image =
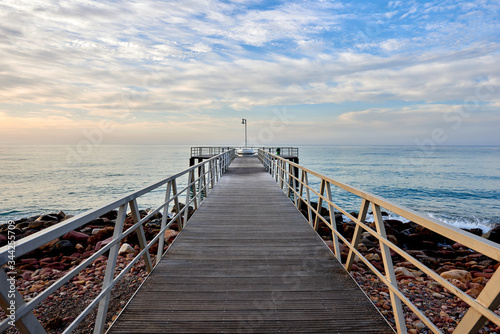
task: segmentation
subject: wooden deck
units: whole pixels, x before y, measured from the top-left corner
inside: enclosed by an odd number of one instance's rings
[[[328,248],[265,170],[256,157],[236,158],[230,168],[169,249],[167,254],[127,306],[108,333],[394,333],[390,327],[356,284],[336,260]]]

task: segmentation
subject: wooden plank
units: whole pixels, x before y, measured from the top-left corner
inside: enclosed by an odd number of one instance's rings
[[[255,157],[237,158],[170,247],[165,256],[112,326],[108,333],[285,333],[394,333],[390,327],[301,214],[274,181]]]

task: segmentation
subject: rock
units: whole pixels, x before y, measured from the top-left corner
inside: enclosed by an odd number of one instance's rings
[[[27,229],[32,229],[39,230],[43,228],[44,222],[45,221],[41,221],[37,220],[37,221],[32,222],[28,225]]]
[[[102,230],[104,229],[101,228],[94,228],[91,233],[92,235],[96,235]]]
[[[188,220],[191,217],[194,212],[194,208],[191,206],[189,206],[188,209]],[[179,203],[179,211],[181,211],[185,206],[185,204],[181,203]],[[177,214],[177,209],[176,211],[175,205],[174,207],[171,211],[172,214]],[[183,218],[184,217],[185,211],[182,214]]]
[[[80,232],[74,231],[70,231],[61,238],[64,240],[68,240],[75,243],[86,243],[89,236],[86,234]]]
[[[6,245],[8,240],[8,238],[6,234],[1,233],[0,236],[0,247]]]
[[[74,252],[74,247],[70,240],[60,240],[52,246],[49,252],[49,253],[53,254],[57,254],[61,253],[66,254],[70,254]]]
[[[44,285],[38,284],[34,284],[30,287],[29,292],[36,292],[42,289],[43,289]]]
[[[432,296],[436,298],[441,299],[445,297],[444,295],[436,292],[435,292],[431,294],[433,295]]]
[[[418,277],[407,268],[403,267],[396,267],[395,270],[395,275],[398,276],[403,276],[414,277]]]
[[[471,297],[475,299],[476,298],[479,296],[480,292],[479,290],[471,288],[471,289],[466,290],[465,293]]]
[[[381,260],[380,256],[376,253],[368,253],[370,254],[366,254],[365,257],[368,261],[379,261]]]
[[[105,218],[111,221],[116,219],[118,214],[119,213],[115,210],[113,210],[109,212],[100,216],[100,218]]]
[[[450,281],[453,285],[462,290],[466,290],[467,289],[467,285],[461,281],[457,279],[451,279]]]
[[[37,259],[33,258],[30,258],[26,259],[22,259],[21,258],[20,263],[25,264],[29,264],[36,265],[40,262]]]
[[[368,250],[367,248],[363,243],[359,243],[357,249],[358,251],[363,252],[367,252]]]
[[[484,234],[482,236],[487,239],[494,242],[499,243],[500,243],[500,226],[496,226],[496,227]]]
[[[474,273],[474,278],[481,277],[488,279],[490,279],[493,275],[493,273],[477,272]]]
[[[468,271],[464,270],[454,269],[455,270],[451,270],[443,272],[439,275],[442,277],[449,280],[455,279],[463,283],[466,283],[472,281],[472,277],[470,273]]]
[[[415,329],[419,330],[417,331],[423,331],[421,330],[425,329],[426,326],[425,325],[422,321],[417,321],[414,325]]]
[[[171,244],[175,238],[179,233],[180,232],[171,229],[167,229],[164,234],[165,241],[167,244]]]
[[[50,263],[44,266],[44,269],[47,268],[59,270],[64,270],[65,268],[64,264],[63,264],[59,262],[52,262],[54,263]]]
[[[382,266],[379,262],[375,261],[370,261],[370,262],[376,269],[382,273],[384,273],[384,270]]]
[[[100,241],[96,244],[95,249],[97,251],[99,250],[108,244],[113,240],[113,237],[110,237],[102,241]]]
[[[480,236],[484,233],[483,232],[482,229],[476,228],[472,228],[470,229],[462,229],[464,230],[475,235]]]
[[[387,236],[387,239],[395,245],[398,245],[398,240],[396,236],[392,234],[391,234]]]
[[[37,218],[36,221],[42,221],[46,222],[53,221],[58,222],[59,220],[57,214],[52,214],[48,215],[42,215]]]
[[[125,254],[134,253],[135,251],[133,247],[127,243],[123,243],[125,244],[122,244],[118,252],[119,255]]]

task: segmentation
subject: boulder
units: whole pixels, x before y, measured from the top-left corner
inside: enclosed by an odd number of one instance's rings
[[[472,281],[472,277],[470,273],[468,271],[464,270],[455,269],[453,270],[446,271],[441,273],[440,276],[446,279],[451,280],[455,279],[463,283],[466,283]]]

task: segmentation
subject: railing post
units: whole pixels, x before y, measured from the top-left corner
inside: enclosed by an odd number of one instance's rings
[[[341,257],[338,237],[336,232],[337,230],[334,208],[332,204],[333,201],[332,196],[331,190],[331,186],[329,182],[327,182],[326,185],[326,190],[328,202],[329,210],[330,222],[332,226],[332,236],[334,248],[335,255],[340,264],[341,262]]]
[[[22,296],[17,289],[13,290],[14,296],[10,295],[12,292],[12,288],[8,287],[15,284],[9,282],[16,279],[14,278],[11,280],[2,268],[0,268],[0,304],[6,315],[10,314],[9,308],[14,307],[14,312],[26,304]],[[15,326],[22,334],[44,334],[46,332],[36,317],[32,312],[30,312],[20,319],[16,317]],[[15,302],[13,306],[11,300]]]
[[[500,295],[499,291],[500,281],[500,271],[498,268],[476,299],[477,302],[487,308],[493,311],[500,305]],[[471,306],[455,329],[454,333],[464,334],[471,333],[471,334],[476,333],[480,330],[488,319],[483,316]]]
[[[403,334],[407,333],[407,330],[405,322],[405,316],[403,311],[401,299],[389,288],[389,291],[395,323],[398,334]],[[398,289],[396,276],[395,274],[394,267],[389,247],[380,240],[380,247],[382,258],[384,265],[387,279],[394,288]],[[374,215],[377,232],[383,239],[387,240],[387,236],[381,212],[380,206],[372,202],[373,215]]]
[[[351,272],[353,261],[354,263],[355,254],[352,249],[357,249],[363,229],[357,223],[355,229],[352,239],[351,244],[352,248],[349,252],[347,258],[345,266],[346,271]],[[369,207],[369,201],[363,198],[358,216],[358,220],[362,225],[365,222]]]
[[[284,167],[284,163],[282,159],[278,160],[278,169],[279,173],[278,174],[279,186],[282,190],[283,188],[283,181],[284,175],[283,171]]]
[[[306,172],[304,172],[304,180],[306,188],[307,207],[308,213],[308,220],[310,225],[313,226],[312,214],[311,205],[311,200],[309,187],[308,178],[308,173]]]
[[[290,198],[291,193],[294,179],[293,178],[292,174],[293,172],[293,168],[291,164],[288,164],[288,182],[287,197]]]
[[[167,183],[167,185],[165,199],[165,205],[163,209],[163,213],[160,230],[161,231],[164,229],[167,223],[170,203],[170,197],[172,186],[172,181],[171,181]],[[165,240],[165,239],[164,235],[159,237],[159,241],[156,262],[155,266],[156,265],[158,265],[163,255],[163,251]],[[164,234],[164,232],[160,232],[162,233]]]
[[[201,170],[202,176],[200,180],[200,187],[199,191],[200,197],[200,203],[207,197],[208,193],[208,189],[206,177],[205,164],[204,164],[201,166]],[[204,198],[202,198],[202,193],[204,194]],[[203,187],[201,187],[201,184],[203,184]]]
[[[187,187],[186,192],[186,197],[184,209],[185,210],[184,215],[184,221],[179,226],[179,230],[180,230],[185,227],[189,218],[189,207],[191,198],[190,194],[190,190],[191,186],[190,185],[193,181],[194,177],[193,172],[192,170],[188,175]]]
[[[323,200],[322,196],[324,196],[326,184],[326,181],[322,179],[320,189],[320,194],[316,210],[317,212],[314,223],[314,227],[315,231],[318,231],[319,227],[319,223],[320,219],[319,217],[320,215],[323,202]]]
[[[114,279],[114,274],[116,269],[116,265],[118,253],[120,246],[119,242],[110,248],[106,267],[105,276],[103,280],[102,290],[106,289]],[[108,292],[104,298],[100,301],[96,318],[94,330],[94,334],[100,334],[104,332],[110,296],[110,292]],[[122,204],[119,208],[112,239],[115,240],[119,238],[123,231],[124,222],[126,218],[127,204]]]
[[[141,218],[136,199],[132,199],[129,203],[131,210],[131,214],[133,218],[134,223],[140,222]],[[135,231],[137,235],[140,248],[141,251],[147,246],[147,242],[143,228],[141,224]],[[149,251],[144,253],[143,257],[146,267],[148,274],[152,271],[153,267]]]
[[[296,206],[299,210],[301,201],[303,201],[302,196],[303,198],[303,193],[305,178],[305,172],[302,168],[301,171],[301,177],[299,190],[298,197],[301,200],[296,202]]]
[[[213,189],[215,185],[215,181],[214,166],[214,160],[210,160],[209,165],[209,171],[211,188]]]

